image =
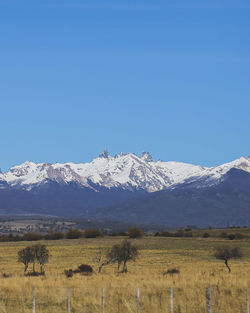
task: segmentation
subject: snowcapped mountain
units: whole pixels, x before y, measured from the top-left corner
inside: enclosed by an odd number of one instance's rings
[[[228,163],[211,168],[179,162],[172,162],[154,161],[149,153],[144,151],[141,156],[131,153],[112,156],[105,151],[90,162],[77,164],[71,163],[57,164],[27,162],[13,167],[5,173],[0,172],[0,214],[45,214],[61,216],[81,216],[86,218],[115,220],[133,223],[155,223],[173,226],[190,225],[198,225],[203,226],[212,225],[223,226],[228,222],[237,225],[250,225],[250,157],[243,157]]]
[[[212,168],[178,162],[172,162],[154,161],[149,153],[145,152],[140,156],[132,153],[126,154],[121,153],[113,157],[109,155],[107,151],[105,151],[89,163],[79,163],[81,164],[67,163],[63,164],[59,163],[52,164],[44,163],[35,163],[27,161],[20,165],[12,167],[8,172],[0,173],[0,188],[20,188],[28,191],[50,182],[54,182],[61,185],[75,183],[81,187],[98,191],[100,187],[109,189],[118,188],[131,191],[136,190],[143,190],[147,192],[154,192],[167,189],[173,189],[182,184],[190,184],[194,187],[199,188],[215,185],[223,180],[227,172],[234,168],[250,173],[250,157],[246,158],[242,157],[234,161]]]

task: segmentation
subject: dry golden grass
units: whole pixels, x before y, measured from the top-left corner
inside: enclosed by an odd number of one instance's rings
[[[212,286],[213,312],[222,313],[246,312],[246,288],[250,286],[250,240],[232,241],[213,238],[206,239],[192,238],[170,238],[148,237],[132,241],[140,248],[140,257],[137,262],[128,264],[128,274],[118,274],[115,265],[104,267],[101,274],[97,274],[97,268],[92,261],[99,247],[107,248],[120,241],[124,238],[105,237],[100,239],[89,239],[48,241],[44,242],[47,246],[51,255],[50,261],[46,268],[46,277],[23,277],[23,265],[17,262],[17,251],[21,248],[34,243],[0,243],[0,260],[2,273],[11,274],[10,278],[0,278],[1,283],[0,312],[13,313],[32,312],[32,287],[36,286],[37,300],[36,312],[47,313],[67,312],[66,299],[66,288],[70,287],[72,312],[87,313],[96,313],[101,312],[101,287],[105,287],[105,313],[115,313],[136,312],[136,287],[140,287],[141,295],[141,313],[169,313],[169,288],[174,287],[174,305],[176,313],[191,313],[205,312],[205,287]],[[229,274],[223,262],[213,258],[214,247],[221,244],[240,245],[245,257],[237,261],[230,261],[233,273]],[[71,278],[65,278],[64,269],[74,268],[83,263],[94,265],[96,272],[91,276],[82,276],[78,274]],[[173,267],[178,268],[181,272],[172,276],[162,274],[168,269]]]

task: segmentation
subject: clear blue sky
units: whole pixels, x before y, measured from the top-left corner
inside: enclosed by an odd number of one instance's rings
[[[210,166],[229,161],[243,155],[250,156],[250,2],[239,0],[232,1],[142,0],[38,0],[26,1],[0,0],[0,134],[1,146],[0,169],[5,170],[28,159],[37,162],[86,162],[97,156],[105,147],[112,153],[150,151],[155,159],[184,161]]]

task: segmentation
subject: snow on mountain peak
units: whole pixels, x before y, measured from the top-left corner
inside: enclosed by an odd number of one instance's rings
[[[0,174],[0,180],[5,182],[12,186],[16,187],[20,186],[29,190],[35,185],[50,181],[54,181],[60,184],[67,184],[71,182],[77,182],[81,187],[95,188],[93,184],[108,188],[119,188],[132,190],[135,189],[141,189],[150,192],[158,191],[163,189],[172,188],[177,185],[187,182],[196,182],[198,186],[202,186],[214,184],[223,178],[230,169],[235,168],[243,170],[250,173],[250,157],[246,158],[242,157],[231,162],[218,166],[210,168],[179,162],[172,162],[154,161],[148,152],[143,152],[141,157],[131,153],[125,154],[121,153],[113,157],[109,155],[106,149],[99,156],[88,163],[82,163],[78,164],[72,163],[67,163],[63,164],[59,163],[52,164],[46,163],[36,163],[27,161],[20,165],[12,167],[8,172]]]
[[[242,157],[237,160],[233,162],[235,162],[234,164],[236,168],[243,170],[250,173],[250,159],[249,157],[245,158],[246,157]]]

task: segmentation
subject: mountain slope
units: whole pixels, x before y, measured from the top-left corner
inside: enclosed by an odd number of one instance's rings
[[[47,181],[45,184],[35,187],[30,191],[18,188],[6,188],[0,189],[0,214],[42,214],[60,216],[76,216],[83,214],[94,208],[103,206],[112,205],[126,201],[130,199],[134,199],[146,193],[143,191],[132,192],[128,190],[123,190],[114,188],[110,189],[102,188],[98,188],[98,192],[92,188],[84,188],[75,183],[62,184],[52,181]]]
[[[232,225],[242,225],[240,226],[250,225],[250,174],[240,169],[231,169],[226,175],[225,179],[213,187],[199,188],[188,188],[186,189],[182,186],[173,190],[157,192],[132,201],[129,201],[120,205],[116,205],[109,207],[95,209],[90,213],[96,218],[120,220],[132,223],[156,223],[170,227],[178,227],[188,225],[196,225],[202,227],[207,227],[210,225],[220,227],[224,227],[229,223]]]

